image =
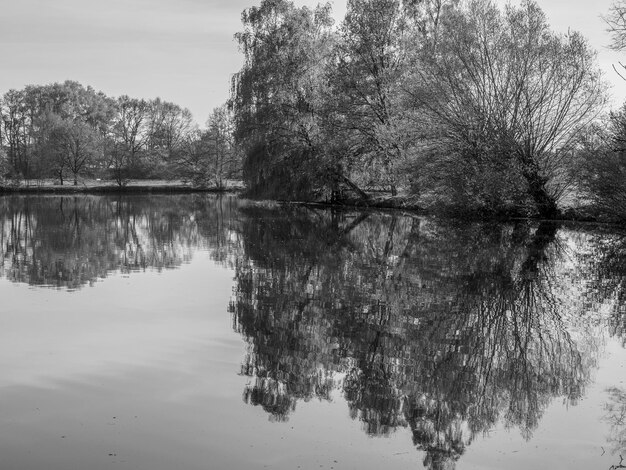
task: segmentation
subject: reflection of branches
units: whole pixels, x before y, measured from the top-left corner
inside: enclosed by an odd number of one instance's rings
[[[216,238],[225,239],[227,234],[206,233],[197,221],[210,211],[217,212],[217,206],[227,205],[223,199],[200,196],[187,196],[149,197],[137,196],[117,198],[84,196],[80,197],[50,197],[44,198],[22,197],[3,198],[0,207],[0,240],[2,244],[0,263],[2,274],[17,282],[27,282],[33,285],[45,285],[75,289],[106,276],[108,272],[119,270],[127,272],[149,268],[160,269],[175,267],[190,260],[192,249],[203,243],[213,245]],[[197,201],[204,201],[199,211],[194,205]],[[231,243],[224,243],[224,249],[230,249]]]
[[[586,286],[586,295],[588,302],[598,305],[605,304],[610,308],[611,314],[609,321],[611,334],[621,339],[624,346],[626,346],[626,233],[613,230],[609,231],[599,229],[590,233],[590,251],[582,256],[586,263],[586,277],[590,280]]]
[[[626,390],[616,387],[612,387],[606,391],[610,398],[604,406],[604,413],[603,420],[607,422],[610,426],[610,434],[608,438],[608,442],[611,446],[611,450],[615,454],[619,452],[621,458],[621,453],[626,452]],[[620,468],[619,466],[614,468]]]
[[[331,377],[334,371],[343,373],[342,390],[353,418],[362,420],[366,433],[385,436],[399,427],[410,427],[416,447],[426,452],[425,464],[433,469],[450,468],[477,434],[486,432],[502,418],[508,426],[517,426],[528,439],[553,397],[564,396],[573,401],[580,397],[588,380],[590,363],[566,328],[570,315],[563,294],[563,267],[573,262],[567,243],[561,242],[558,226],[518,224],[510,226],[476,224],[461,227],[428,220],[371,214],[366,220],[345,213],[342,219],[317,211],[313,219],[304,212],[279,213],[268,211],[261,217],[253,213],[242,223],[247,259],[236,268],[237,289],[231,306],[235,327],[247,340],[252,353],[245,368],[247,376],[280,385],[291,406],[280,408],[290,413],[298,399],[325,398],[312,384],[321,384],[318,373],[321,366]],[[265,381],[257,390],[271,390]],[[265,403],[277,402],[272,393]]]
[[[423,414],[414,412],[412,419],[420,426],[431,425],[445,435],[454,436],[453,429],[459,429],[458,421],[467,423],[469,434],[464,438],[469,442],[476,433],[484,432],[494,425],[500,415],[508,425],[519,427],[527,439],[537,425],[544,409],[553,397],[563,395],[573,399],[579,396],[587,379],[587,373],[578,348],[565,329],[561,313],[561,306],[552,287],[558,278],[556,266],[559,259],[553,247],[556,230],[540,228],[525,234],[516,226],[509,238],[495,237],[497,244],[474,251],[470,240],[463,238],[461,246],[470,247],[471,256],[451,255],[456,263],[457,279],[450,278],[443,269],[432,273],[434,280],[439,276],[438,290],[443,302],[433,299],[433,304],[442,307],[427,316],[428,333],[419,335],[434,343],[422,356],[434,357],[432,373],[422,374],[420,392],[431,397],[443,396],[442,408],[454,404],[447,420],[441,422],[441,412],[425,420]],[[446,451],[451,459],[456,459],[463,448],[460,444],[443,446],[425,439],[424,447],[440,456]],[[423,250],[430,257],[436,246],[428,244]]]
[[[620,460],[619,464],[613,465],[610,468],[609,466],[609,470],[615,470],[622,469],[626,468],[626,467],[624,464],[623,466],[624,459],[622,455],[620,453],[619,458],[620,456]]]

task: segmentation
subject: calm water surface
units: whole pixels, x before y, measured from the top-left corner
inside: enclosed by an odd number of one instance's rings
[[[615,229],[534,224],[464,224],[390,214],[261,207],[228,197],[189,195],[144,197],[0,197],[0,467],[10,469],[381,469],[610,469],[626,455],[626,234]]]

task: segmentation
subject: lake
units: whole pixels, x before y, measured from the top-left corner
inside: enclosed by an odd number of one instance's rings
[[[384,212],[334,211],[314,207],[261,205],[231,197],[197,195],[0,197],[0,368],[0,450],[2,468],[19,469],[408,469],[617,469],[626,450],[626,232],[610,227],[540,223],[465,223]]]

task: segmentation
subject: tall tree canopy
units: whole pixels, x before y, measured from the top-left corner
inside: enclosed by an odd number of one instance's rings
[[[247,9],[242,14],[244,30],[235,36],[245,59],[243,68],[233,79],[231,104],[234,111],[235,135],[244,152],[244,174],[251,193],[266,196],[307,197],[322,189],[327,181],[328,156],[324,151],[324,135],[320,130],[321,97],[325,88],[324,73],[332,37],[331,30],[332,22],[329,5],[320,6],[313,10],[306,7],[298,8],[288,0],[263,0],[260,6]]]
[[[331,78],[333,99],[329,104],[333,111],[330,122],[338,137],[337,142],[338,152],[348,157],[346,163],[352,168],[357,167],[366,174],[365,181],[378,180],[389,185],[394,195],[396,191],[397,166],[403,162],[407,142],[406,133],[403,125],[405,109],[399,103],[400,84],[407,70],[407,51],[404,43],[407,39],[408,19],[404,6],[399,0],[349,0],[345,19],[339,31],[339,38],[335,47],[333,66],[329,73]]]

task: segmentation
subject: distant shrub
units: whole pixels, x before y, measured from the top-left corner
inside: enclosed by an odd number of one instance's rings
[[[579,140],[579,161],[577,169],[580,187],[584,195],[588,200],[591,211],[603,217],[618,221],[626,221],[626,104],[618,111],[610,114],[607,122],[594,124],[588,127]]]
[[[458,216],[476,216],[489,217],[523,215],[528,215],[534,210],[525,187],[525,182],[512,159],[496,158],[489,154],[464,151],[451,151],[444,148],[432,149],[426,157],[417,162],[411,189],[414,194],[419,194],[420,204],[427,209],[440,213],[445,213]]]

